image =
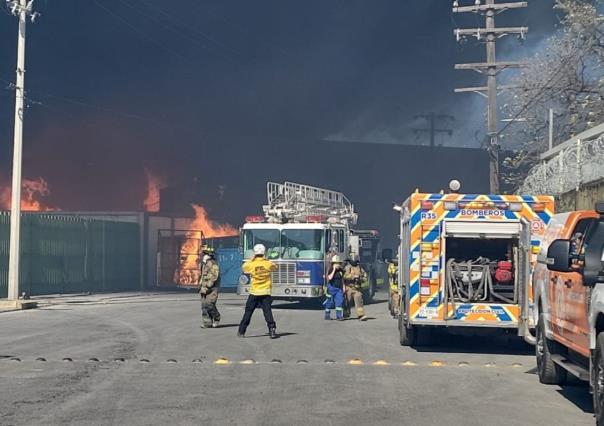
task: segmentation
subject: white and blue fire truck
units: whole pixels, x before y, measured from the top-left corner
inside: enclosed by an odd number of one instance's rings
[[[326,272],[332,256],[337,255],[344,259],[348,258],[351,249],[349,238],[352,225],[356,224],[357,218],[353,205],[345,195],[339,192],[289,182],[281,183],[268,182],[267,187],[268,203],[263,207],[264,215],[247,217],[246,222],[241,230],[241,242],[244,261],[253,257],[253,247],[257,244],[263,244],[267,248],[266,257],[275,263],[279,269],[273,275],[272,295],[275,299],[290,300],[304,300],[322,298]],[[238,287],[238,294],[245,295],[249,290],[249,277],[242,274]]]

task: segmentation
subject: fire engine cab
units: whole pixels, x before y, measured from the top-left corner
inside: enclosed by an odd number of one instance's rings
[[[268,182],[267,187],[267,204],[263,206],[264,216],[249,216],[241,230],[241,242],[244,261],[252,258],[254,245],[261,243],[267,248],[266,257],[277,265],[278,269],[273,275],[272,297],[277,299],[302,300],[322,297],[325,283],[325,273],[331,259],[335,254],[345,259],[349,256],[350,248],[349,244],[350,228],[358,220],[353,205],[343,193],[290,182],[280,183]],[[237,294],[247,294],[249,290],[249,276],[241,275]]]

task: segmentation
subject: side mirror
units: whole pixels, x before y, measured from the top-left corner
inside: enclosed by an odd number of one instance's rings
[[[388,248],[387,249],[383,249],[382,252],[381,257],[382,255],[382,260],[386,261],[391,260],[392,260],[393,256],[393,250]]]
[[[564,272],[571,272],[575,271],[571,268],[570,249],[570,240],[555,240],[549,245],[547,253],[547,267],[549,271]]]

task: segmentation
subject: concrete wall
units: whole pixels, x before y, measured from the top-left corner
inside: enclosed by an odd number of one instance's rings
[[[594,209],[595,203],[598,201],[604,201],[604,179],[587,184],[580,188],[579,191],[571,191],[561,195],[557,199],[556,212],[563,212],[575,210],[590,210]]]

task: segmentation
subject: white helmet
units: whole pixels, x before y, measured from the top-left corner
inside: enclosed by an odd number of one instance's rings
[[[332,258],[331,262],[334,263],[342,263],[341,259],[338,255],[334,255]]]
[[[254,255],[259,256],[264,256],[266,252],[266,247],[262,244],[256,244],[253,249]]]

